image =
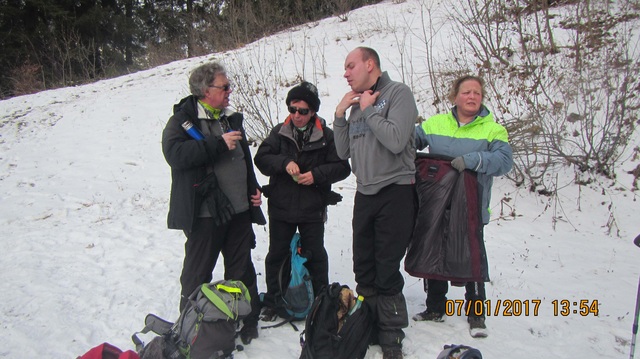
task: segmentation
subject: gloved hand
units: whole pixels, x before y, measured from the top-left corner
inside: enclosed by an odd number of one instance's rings
[[[205,200],[208,206],[210,214],[211,214],[214,221],[217,226],[223,225],[229,221],[235,212],[228,198],[222,191],[219,187],[215,187]]]
[[[333,191],[328,192],[330,193],[325,193],[324,196],[324,204],[327,205],[335,205],[343,199],[342,195]]]
[[[203,196],[209,212],[214,220],[215,224],[219,226],[229,221],[235,212],[227,196],[222,191],[219,186],[217,178],[213,172],[208,175],[199,183],[195,185],[196,191],[199,195]]]
[[[451,163],[452,167],[459,171],[460,172],[464,171],[466,168],[466,166],[464,160],[462,156],[459,156],[452,160]]]

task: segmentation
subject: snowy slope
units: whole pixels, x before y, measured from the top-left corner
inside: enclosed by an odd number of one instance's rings
[[[387,2],[352,12],[345,23],[335,18],[275,35],[233,52],[186,60],[119,78],[0,101],[0,325],[0,358],[74,358],[103,341],[131,350],[130,334],[142,328],[144,316],[150,311],[168,319],[176,319],[184,238],[182,232],[165,229],[170,180],[169,169],[161,154],[160,135],[174,104],[188,93],[187,80],[190,69],[214,57],[230,64],[259,53],[266,59],[278,58],[277,67],[292,81],[297,73],[318,84],[322,101],[320,114],[331,123],[333,110],[348,88],[342,76],[344,57],[355,46],[366,45],[380,50],[383,69],[399,80],[398,36],[419,20],[419,1]],[[558,198],[537,197],[499,177],[493,188],[493,220],[485,229],[492,282],[487,285],[487,295],[499,315],[486,318],[491,335],[485,339],[469,338],[465,317],[452,316],[444,323],[410,323],[403,349],[407,358],[435,358],[444,344],[463,343],[479,348],[486,358],[617,358],[628,356],[638,280],[640,250],[630,242],[640,232],[638,195],[631,191],[630,162],[625,162],[615,185],[564,188]],[[325,243],[330,257],[330,279],[354,286],[351,257],[351,220],[355,180],[352,175],[334,187],[345,199],[330,209]],[[298,334],[286,326],[262,331],[236,358],[297,358],[300,352]],[[568,315],[554,315],[554,300],[598,302],[598,316],[574,314],[572,304]],[[268,246],[267,227],[255,226],[259,244],[253,254],[260,290],[264,290],[264,260]],[[422,281],[405,275],[405,291],[410,314],[424,310]],[[529,313],[507,316],[509,302],[530,303]],[[425,117],[434,113],[420,92],[420,111]],[[281,99],[278,116],[283,119],[287,86],[277,94]],[[451,288],[449,299],[463,299],[463,288]],[[366,354],[368,359],[383,357],[376,345]],[[414,66],[422,66],[418,46],[414,45]],[[222,268],[218,266],[213,277],[221,278]],[[608,223],[614,222],[614,232],[608,233]],[[561,174],[569,182],[572,174]]]

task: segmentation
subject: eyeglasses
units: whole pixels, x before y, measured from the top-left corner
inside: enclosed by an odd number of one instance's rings
[[[207,87],[222,89],[225,92],[229,92],[227,91],[231,90],[231,84],[228,83],[222,86],[211,85]]]
[[[309,114],[310,110],[309,108],[303,109],[305,108],[297,108],[293,106],[288,106],[288,110],[290,114],[294,114],[297,112],[301,115],[305,115]]]

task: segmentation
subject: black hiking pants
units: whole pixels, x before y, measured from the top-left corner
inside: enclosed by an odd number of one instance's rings
[[[251,296],[252,313],[244,319],[245,325],[257,325],[259,310],[259,301],[256,280],[256,274],[251,255],[251,250],[256,244],[249,211],[246,211],[232,216],[231,220],[220,226],[216,226],[212,218],[198,218],[195,223],[193,229],[190,233],[185,232],[187,239],[185,243],[185,256],[180,280],[182,288],[181,292],[180,311],[186,306],[190,294],[199,286],[204,283],[211,283],[213,276],[213,271],[220,253],[222,253],[224,260],[224,280],[230,279],[242,281],[248,289]]]
[[[448,291],[448,281],[432,279],[424,280],[424,289],[427,294],[426,305],[428,312],[435,312],[444,314],[446,311],[446,295]],[[486,299],[485,284],[484,282],[467,282],[465,285],[465,301],[465,314],[468,313],[470,317],[477,316],[485,317],[484,312],[485,312],[484,305]],[[484,231],[481,231],[481,235],[483,235]],[[455,309],[457,311],[457,305]]]
[[[444,314],[446,311],[446,304],[448,288],[448,281],[429,279],[425,281],[425,291],[427,294],[426,304],[428,312],[435,312]],[[484,282],[466,282],[465,287],[466,292],[465,297],[466,301],[465,306],[465,313],[469,313],[469,317],[478,316],[484,317],[484,305],[486,298]],[[457,305],[450,309],[457,310]]]
[[[408,327],[408,316],[405,298],[402,293],[404,282],[400,269],[400,263],[406,251],[413,230],[415,213],[414,190],[413,185],[389,185],[374,195],[366,195],[356,192],[353,214],[353,265],[358,294],[365,296],[365,301],[371,305],[376,318],[378,333],[378,341],[381,346],[400,346],[404,335],[402,328]]]
[[[267,292],[267,302],[275,296],[280,290],[278,280],[279,272],[283,261],[288,258],[292,238],[298,229],[300,235],[300,241],[303,255],[307,256],[307,261],[305,265],[312,279],[312,285],[315,294],[317,294],[323,286],[328,285],[328,256],[324,246],[324,222],[294,223],[270,219],[269,224],[270,237],[269,240],[269,250],[265,260],[265,265]]]

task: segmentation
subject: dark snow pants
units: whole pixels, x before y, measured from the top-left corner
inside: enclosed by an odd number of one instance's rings
[[[279,291],[278,275],[283,261],[287,258],[290,251],[290,245],[293,236],[298,229],[300,235],[301,247],[304,254],[308,259],[305,265],[311,276],[314,293],[318,293],[323,286],[328,285],[328,256],[324,246],[324,222],[298,223],[292,223],[270,219],[269,224],[269,250],[265,260],[265,265],[267,292],[267,298],[273,298]]]
[[[406,302],[402,292],[404,280],[400,270],[400,263],[406,251],[413,230],[415,209],[415,193],[412,185],[389,185],[374,195],[366,195],[356,192],[353,214],[353,262],[358,294],[363,295],[372,308],[376,318],[379,344],[384,347],[400,346],[404,337],[403,328],[408,327],[408,316]]]
[[[221,226],[216,226],[212,218],[198,218],[191,233],[184,232],[187,237],[185,244],[185,256],[180,281],[182,285],[180,307],[181,312],[186,305],[188,296],[199,286],[204,283],[211,283],[213,276],[213,271],[220,253],[222,253],[224,260],[224,280],[230,279],[242,281],[248,289],[251,296],[252,313],[244,321],[245,325],[250,324],[257,324],[259,312],[259,302],[256,279],[256,274],[251,255],[251,250],[256,244],[249,211],[231,216],[231,220]]]
[[[444,314],[446,311],[446,304],[448,288],[448,281],[429,279],[425,281],[425,291],[427,294],[426,304],[428,312],[435,312]],[[465,306],[465,313],[469,313],[469,316],[479,316],[484,317],[484,303],[486,298],[484,282],[468,282],[464,285],[466,290],[465,297],[466,301]],[[457,310],[457,305],[450,309]],[[476,302],[481,302],[477,304]]]

